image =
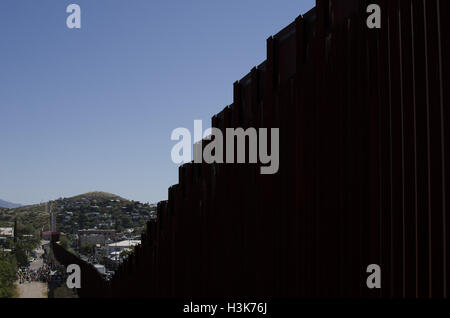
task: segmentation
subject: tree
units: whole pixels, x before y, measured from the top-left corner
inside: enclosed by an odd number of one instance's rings
[[[65,236],[61,236],[59,244],[66,250],[68,250],[70,248],[70,244],[69,239]]]
[[[128,216],[124,216],[121,221],[123,227],[128,228],[132,227],[133,225],[132,219]]]
[[[134,253],[134,249],[125,249],[120,253],[119,258],[121,259],[125,259],[129,257],[130,255]]]
[[[9,298],[13,297],[15,288],[14,283],[16,279],[16,275],[17,269],[16,261],[12,255],[8,255],[4,253],[0,253],[0,298]]]
[[[27,265],[28,263],[27,249],[26,248],[22,243],[16,243],[14,247],[14,255],[17,262],[17,264],[19,267],[23,267]]]
[[[92,245],[90,243],[86,242],[82,244],[81,249],[82,253],[87,254],[91,254],[92,250]]]

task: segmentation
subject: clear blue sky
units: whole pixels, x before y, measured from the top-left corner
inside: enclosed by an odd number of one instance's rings
[[[96,190],[111,192],[130,199],[151,202],[167,199],[167,188],[177,182],[178,167],[171,161],[170,152],[175,142],[170,140],[172,129],[179,127],[193,128],[193,119],[201,119],[210,125],[210,117],[232,102],[232,83],[241,78],[266,58],[266,38],[274,34],[314,6],[314,0],[271,0],[168,0],[164,1],[136,0],[0,0],[0,199],[25,204],[35,203]],[[71,3],[79,4],[82,10],[82,30],[71,30],[66,27],[66,7]]]

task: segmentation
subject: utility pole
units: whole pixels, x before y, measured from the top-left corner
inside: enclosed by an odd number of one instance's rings
[[[15,217],[14,224],[13,237],[14,243],[17,243],[17,217]]]

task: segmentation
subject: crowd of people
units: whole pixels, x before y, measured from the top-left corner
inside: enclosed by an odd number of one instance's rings
[[[21,284],[26,283],[30,283],[34,281],[48,283],[52,281],[62,281],[63,279],[64,271],[59,266],[48,264],[44,264],[39,268],[34,270],[29,267],[20,268],[18,272],[19,283]]]

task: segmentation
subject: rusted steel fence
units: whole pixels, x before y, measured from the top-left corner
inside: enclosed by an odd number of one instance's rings
[[[94,266],[80,259],[80,258],[66,250],[58,244],[54,243],[50,243],[53,255],[60,264],[67,268],[68,265],[75,264],[80,267],[80,282],[81,288],[77,290],[79,298],[91,298],[108,297],[110,292],[109,286],[108,284]]]
[[[280,169],[276,175],[261,175],[257,164],[186,164],[179,168],[179,184],[170,187],[168,201],[158,203],[158,220],[149,222],[141,244],[114,276],[109,289],[110,296],[139,297],[224,297],[237,296],[315,297],[447,297],[449,282],[449,217],[450,137],[449,29],[450,2],[442,0],[385,0],[361,1],[318,0],[316,7],[267,40],[267,60],[234,85],[234,102],[212,118],[212,125],[223,130],[227,127],[280,127]],[[381,267],[382,289],[368,289],[366,284],[368,264],[377,264]],[[380,4],[382,22],[381,29],[368,29],[366,7],[372,3]]]

